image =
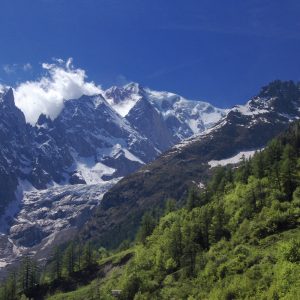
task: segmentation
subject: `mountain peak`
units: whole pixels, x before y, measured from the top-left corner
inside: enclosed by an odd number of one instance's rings
[[[298,111],[300,103],[300,84],[292,81],[284,81],[276,80],[265,86],[261,90],[258,96],[249,101],[249,105],[255,108],[259,108],[263,107],[268,110],[272,110],[272,111],[293,116],[298,114]]]
[[[143,88],[139,83],[133,82],[131,82],[123,86],[124,89],[131,92],[135,93],[139,93],[140,90],[143,90]]]
[[[3,92],[1,99],[2,97],[2,102],[6,104],[7,105],[11,106],[15,106],[14,97],[13,89],[11,87],[9,88],[4,90],[4,94]]]
[[[259,97],[288,97],[295,97],[299,96],[300,92],[300,84],[293,81],[286,81],[276,80],[271,82],[267,85],[263,87],[262,88],[258,96]]]
[[[128,84],[121,87],[115,86],[112,87],[105,91],[104,95],[108,103],[114,108],[117,113],[123,117],[125,117],[131,109],[144,94],[142,87],[137,83],[133,83],[133,82]]]

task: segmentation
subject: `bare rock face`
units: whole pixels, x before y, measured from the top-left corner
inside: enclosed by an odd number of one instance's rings
[[[10,201],[14,200],[16,190],[18,185],[18,181],[17,179],[20,173],[20,170],[23,166],[23,160],[25,160],[28,153],[28,149],[30,148],[30,140],[24,115],[15,105],[12,89],[9,89],[2,94],[0,92],[0,141],[1,145],[0,150],[0,216]]]
[[[179,137],[173,135],[172,128],[168,126],[163,117],[162,113],[156,110],[146,98],[142,97],[135,105],[130,111],[126,117],[129,123],[133,124],[134,128],[149,139],[156,147],[163,151],[164,151],[180,141]]]

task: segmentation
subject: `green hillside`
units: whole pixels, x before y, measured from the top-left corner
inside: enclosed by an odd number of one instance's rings
[[[35,286],[29,291],[24,291],[28,295],[42,297],[43,293],[50,299],[115,299],[111,294],[111,290],[121,290],[120,299],[289,299],[300,299],[300,136],[300,124],[296,123],[287,132],[271,142],[265,150],[256,154],[250,161],[243,159],[238,167],[217,167],[213,177],[203,190],[190,190],[184,207],[176,208],[176,202],[170,200],[163,215],[158,221],[157,216],[149,212],[144,217],[134,245],[124,242],[119,252],[115,252],[114,256],[98,257],[97,261],[68,271],[68,267],[62,267],[62,275],[54,281],[49,280],[50,276],[43,274],[44,282]],[[60,286],[57,282],[71,282],[76,283],[71,285],[69,291],[59,292]],[[79,274],[89,274],[90,281],[84,280]],[[74,254],[74,262],[79,258]],[[54,260],[52,265],[58,262]]]

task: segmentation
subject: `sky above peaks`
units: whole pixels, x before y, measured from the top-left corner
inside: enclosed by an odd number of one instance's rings
[[[132,81],[138,82],[149,88],[174,92],[190,99],[206,100],[218,106],[225,107],[244,102],[257,93],[261,86],[275,79],[289,79],[300,81],[300,0],[251,0],[247,1],[229,0],[125,0],[0,0],[0,85],[11,85],[18,89],[20,98],[28,97],[27,90],[34,90],[36,98],[40,97],[39,105],[47,107],[60,103],[62,95],[77,96],[81,91],[90,92],[116,84],[120,85]],[[66,63],[71,56],[76,67],[67,67]],[[62,62],[56,59],[63,59],[64,68],[56,67]],[[51,94],[45,94],[45,86],[51,90]],[[58,84],[66,81],[69,84]]]

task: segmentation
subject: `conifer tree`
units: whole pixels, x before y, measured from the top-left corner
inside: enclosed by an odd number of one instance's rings
[[[155,219],[154,218],[149,212],[145,213],[142,219],[140,228],[137,235],[137,238],[139,242],[145,243],[146,239],[153,231],[155,227],[156,223]]]
[[[20,274],[20,278],[22,289],[24,292],[28,291],[30,287],[31,271],[31,260],[29,256],[25,256],[22,261],[21,265]]]
[[[90,241],[86,243],[83,249],[83,266],[86,268],[90,267],[93,263],[93,251],[91,242]]]
[[[290,145],[286,145],[284,149],[282,157],[282,160],[280,168],[281,174],[282,187],[285,194],[286,194],[287,200],[291,200],[292,198],[293,193],[296,187],[297,182],[296,181],[296,154],[292,147]]]
[[[52,275],[53,278],[56,279],[60,279],[62,275],[62,255],[61,251],[59,247],[55,247],[53,257]]]
[[[199,206],[199,198],[197,194],[197,190],[196,192],[195,188],[190,188],[188,194],[187,202],[186,206],[188,210],[189,211],[190,211],[194,208],[198,206]]]
[[[64,253],[63,260],[64,267],[65,271],[68,276],[71,276],[75,269],[75,257],[74,244],[75,243],[71,242],[66,249]]]
[[[262,179],[264,176],[264,168],[263,153],[261,152],[257,152],[254,157],[252,161],[253,169],[254,176],[259,179]]]
[[[182,236],[181,227],[179,221],[176,221],[173,225],[171,229],[171,237],[170,235],[171,241],[169,246],[169,250],[171,254],[171,256],[174,260],[175,261],[177,266],[180,266],[182,253],[182,247],[183,249],[182,240]]]

